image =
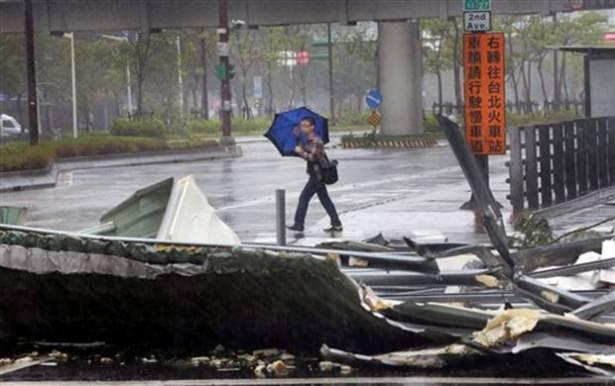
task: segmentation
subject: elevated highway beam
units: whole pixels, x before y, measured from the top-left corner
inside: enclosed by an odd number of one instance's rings
[[[125,30],[144,29],[204,28],[217,26],[218,0],[33,0],[34,26],[36,31],[59,31],[64,32]],[[458,0],[255,0],[229,0],[229,19],[240,19],[253,26],[264,25],[302,24],[336,22],[343,23],[358,21],[395,21],[422,18],[461,16],[462,1]],[[494,14],[526,14],[539,13],[546,14],[572,10],[572,4],[579,4],[570,0],[492,0]],[[23,32],[23,2],[19,0],[0,0],[0,32]],[[615,6],[615,0],[584,0],[588,4],[593,1],[602,6]]]

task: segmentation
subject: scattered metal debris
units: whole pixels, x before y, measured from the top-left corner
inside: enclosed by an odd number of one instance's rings
[[[364,242],[337,242],[308,247],[244,244],[236,246],[177,241],[72,234],[0,224],[0,340],[8,346],[18,341],[102,341],[117,345],[172,348],[188,350],[220,344],[255,351],[232,352],[219,345],[207,355],[191,356],[183,365],[220,372],[248,371],[258,378],[292,376],[299,360],[287,350],[321,354],[312,365],[316,371],[346,375],[352,373],[355,365],[406,367],[426,369],[456,366],[476,357],[487,360],[501,356],[541,354],[607,376],[612,376],[615,350],[615,295],[609,275],[615,263],[615,244],[600,238],[515,250],[510,248],[499,208],[456,124],[444,118],[439,119],[472,189],[475,209],[493,245],[462,245],[441,240],[421,243],[411,239],[391,242],[380,235]],[[603,271],[607,272],[582,291],[557,284],[553,279]],[[4,367],[21,365],[38,360],[35,355],[0,360]],[[156,366],[166,359],[153,354],[140,357],[141,365]],[[98,356],[97,364],[125,363],[122,357]],[[46,356],[57,363],[68,360],[60,351]],[[601,255],[579,259],[587,251]],[[277,348],[255,349],[267,345]]]

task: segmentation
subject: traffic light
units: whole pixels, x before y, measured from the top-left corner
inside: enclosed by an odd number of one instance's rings
[[[228,67],[228,79],[230,80],[234,78],[236,74],[236,72],[235,65],[231,64],[229,64]]]

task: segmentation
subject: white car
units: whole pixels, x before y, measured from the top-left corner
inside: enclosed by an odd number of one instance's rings
[[[22,131],[22,127],[15,118],[9,115],[4,114],[0,114],[0,137],[19,137],[27,135],[27,130]]]

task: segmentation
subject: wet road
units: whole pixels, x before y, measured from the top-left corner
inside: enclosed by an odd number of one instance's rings
[[[27,225],[65,230],[79,230],[97,223],[102,213],[123,200],[139,188],[172,176],[177,177],[192,174],[214,207],[218,208],[221,218],[231,226],[244,241],[273,241],[275,234],[274,191],[280,188],[287,189],[287,220],[291,222],[298,195],[306,180],[305,165],[302,160],[280,157],[272,145],[264,140],[241,143],[244,154],[242,158],[197,162],[81,170],[59,176],[59,185],[55,188],[20,192],[0,193],[0,205],[28,206],[29,210]],[[339,159],[340,182],[330,188],[331,195],[341,214],[345,227],[344,238],[360,239],[383,231],[387,237],[398,237],[412,231],[441,231],[452,240],[484,241],[484,235],[474,230],[472,213],[456,209],[469,197],[469,189],[450,149],[446,145],[430,149],[404,150],[346,150],[334,147],[328,150],[330,158]],[[306,223],[308,239],[317,239],[324,236],[320,229],[329,224],[325,213],[315,198],[310,207]],[[492,186],[498,199],[506,205],[505,169],[501,158],[492,160]]]

